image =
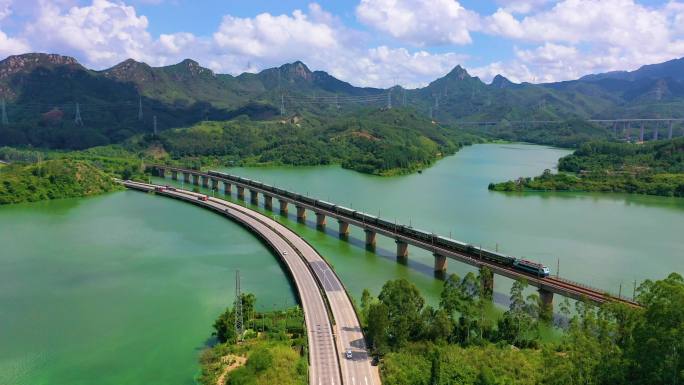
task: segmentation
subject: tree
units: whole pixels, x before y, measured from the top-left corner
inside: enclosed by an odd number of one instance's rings
[[[514,345],[523,347],[529,345],[537,337],[531,333],[538,330],[538,317],[539,315],[538,298],[535,294],[528,296],[527,302],[524,297],[524,291],[528,285],[525,279],[514,281],[510,294],[510,304],[509,309],[499,321],[498,327],[499,331],[499,338],[505,340]]]
[[[405,279],[399,279],[386,282],[381,291],[378,298],[387,308],[389,324],[389,343],[393,346],[401,346],[408,342],[411,336],[416,336],[420,335],[422,329],[420,313],[424,305],[424,300],[416,286]]]
[[[384,303],[381,302],[377,303],[369,304],[368,317],[367,337],[371,346],[375,351],[377,353],[383,353],[387,344],[387,336],[389,325],[389,312],[387,307]]]
[[[361,300],[361,312],[362,320],[367,323],[368,318],[368,314],[369,308],[373,300],[374,300],[369,290],[368,289],[364,289],[362,293]]]
[[[220,315],[214,323],[213,328],[215,329],[214,334],[221,343],[229,342],[234,342],[237,336],[235,332],[235,314],[232,308],[226,308],[224,312]]]

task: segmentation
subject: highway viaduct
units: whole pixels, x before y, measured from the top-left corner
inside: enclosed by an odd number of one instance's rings
[[[538,288],[543,305],[548,309],[552,307],[554,294],[577,300],[585,300],[598,304],[609,302],[619,302],[634,306],[639,306],[633,299],[611,294],[603,290],[555,276],[544,277],[519,270],[512,266],[499,263],[481,256],[489,251],[479,247],[469,247],[468,251],[456,250],[440,246],[434,242],[440,238],[438,234],[431,234],[430,239],[421,238],[403,233],[402,230],[411,227],[394,224],[386,224],[370,223],[356,216],[329,209],[330,203],[314,199],[237,176],[218,172],[204,172],[163,165],[151,165],[160,178],[170,174],[172,179],[177,180],[181,175],[185,182],[216,190],[222,185],[225,195],[232,195],[233,185],[237,191],[237,198],[244,201],[248,190],[250,203],[257,205],[259,201],[259,194],[263,197],[265,209],[273,211],[274,200],[278,201],[280,214],[287,215],[291,204],[295,207],[297,220],[306,220],[307,211],[313,212],[316,218],[316,224],[319,229],[325,229],[328,218],[337,219],[340,237],[345,238],[349,235],[349,226],[354,225],[364,230],[366,247],[374,250],[377,233],[395,240],[397,249],[397,260],[405,263],[409,254],[408,245],[430,251],[434,257],[434,268],[436,276],[445,276],[449,258],[479,268],[487,267],[495,274],[513,279],[525,279],[531,285]],[[487,281],[487,290],[492,291],[493,281]],[[361,217],[376,218],[364,213]]]
[[[286,266],[295,285],[304,313],[309,349],[309,384],[314,385],[380,385],[380,378],[376,367],[371,366],[361,327],[350,298],[340,280],[324,259],[307,243],[291,230],[269,217],[239,205],[193,192],[151,184],[125,181],[122,183],[128,188],[160,195],[185,201],[212,210],[242,224],[265,242],[281,259]],[[352,349],[352,358],[348,359],[343,355],[347,349]],[[206,201],[199,198],[206,197]]]

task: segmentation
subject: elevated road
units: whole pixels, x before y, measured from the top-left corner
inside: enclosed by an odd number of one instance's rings
[[[129,188],[148,192],[153,190],[157,194],[181,200],[213,210],[242,224],[260,237],[276,252],[286,265],[294,281],[304,313],[309,345],[309,360],[310,364],[309,383],[313,385],[336,385],[340,384],[361,385],[380,385],[379,375],[376,368],[371,366],[360,325],[352,304],[339,279],[327,263],[313,248],[294,232],[270,218],[247,208],[219,199],[208,197],[206,201],[199,200],[205,195],[179,189],[167,189],[157,185],[125,181],[124,185]],[[345,351],[350,348],[353,352],[351,360],[345,357]]]

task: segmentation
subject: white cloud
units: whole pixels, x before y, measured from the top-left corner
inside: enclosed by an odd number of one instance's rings
[[[11,55],[24,53],[30,50],[30,46],[26,42],[20,39],[12,38],[8,36],[4,32],[0,30],[0,56],[3,57]]]
[[[504,9],[512,13],[519,13],[523,14],[532,12],[533,10],[538,9],[553,0],[497,0],[496,2],[501,5],[502,5]]]
[[[468,44],[472,42],[470,32],[479,29],[479,18],[478,14],[464,8],[458,1],[452,0],[362,0],[356,9],[356,14],[360,21],[378,30],[385,32],[398,39],[420,46],[442,44]]]

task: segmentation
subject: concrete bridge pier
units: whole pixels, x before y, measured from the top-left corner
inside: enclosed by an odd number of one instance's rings
[[[305,222],[306,218],[306,211],[305,207],[301,206],[296,206],[297,214],[297,220],[300,222]]]
[[[258,192],[254,190],[250,190],[250,203],[256,205],[258,205]]]
[[[659,123],[656,123],[655,128],[654,126],[653,139],[657,141],[659,136]]]
[[[539,290],[540,302],[541,302],[540,311],[540,318],[545,321],[549,322],[553,320],[553,301],[554,293],[541,287]]]
[[[668,139],[672,139],[673,133],[673,122],[671,121],[669,121],[668,134]]]
[[[190,183],[190,173],[186,172],[183,172],[183,181],[186,183]]]
[[[213,179],[211,179],[212,183],[212,190],[218,190],[218,187],[219,183],[218,179],[211,178]]]
[[[264,195],[264,206],[267,210],[272,211],[273,211],[273,197],[270,195]]]
[[[229,183],[225,181],[223,182],[224,186],[224,195],[228,196],[232,195],[232,185]]]
[[[339,237],[343,239],[347,239],[349,236],[349,223],[344,221],[338,220],[338,229]]]
[[[288,213],[288,202],[284,200],[280,200],[279,198],[279,208],[280,214],[286,216]]]
[[[397,251],[396,252],[396,257],[398,262],[404,264],[408,263],[408,245],[407,243],[400,240],[395,240],[397,246],[396,247]]]
[[[172,170],[171,174],[172,176],[172,180],[178,180],[178,171]]]
[[[199,175],[197,174],[192,174],[193,182],[194,185],[199,185]]]
[[[165,178],[165,169],[163,168],[158,168],[157,171],[158,176],[162,178]]]
[[[242,186],[237,185],[237,195],[239,200],[245,200],[245,195],[244,191],[246,189]]]
[[[208,188],[209,186],[209,177],[205,176],[201,176],[202,184],[203,187]]]
[[[376,246],[376,234],[374,231],[365,229],[367,230],[364,230],[365,234],[365,242],[366,248],[370,250],[374,250]]]
[[[645,125],[642,121],[640,128],[639,141],[642,142],[643,142],[644,138],[644,135]]]
[[[447,257],[442,255],[436,254],[435,252],[434,257],[434,271],[435,277],[442,279],[446,277],[447,269]]]
[[[320,231],[325,231],[326,223],[326,218],[325,214],[316,212],[316,223],[317,229],[322,230]]]

